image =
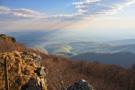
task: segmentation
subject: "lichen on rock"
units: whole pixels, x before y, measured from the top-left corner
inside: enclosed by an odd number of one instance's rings
[[[36,56],[39,57],[41,56],[31,53],[25,52],[11,51],[13,52],[0,53],[0,90],[5,90],[5,81],[4,64],[4,60],[6,56],[7,61],[8,77],[9,82],[9,86],[10,90],[26,90],[28,88],[29,84],[28,82],[31,82],[31,79],[36,82],[38,82],[39,82],[39,79],[38,78],[42,76],[36,75],[38,74],[34,71],[39,70],[37,69],[41,67],[40,66],[38,62],[37,66],[34,60],[40,60],[39,62],[41,61],[41,57],[40,59],[35,58]],[[41,83],[43,83],[44,87],[46,87],[47,90],[47,86],[45,86],[47,84],[47,80],[43,80],[44,79],[46,79],[47,75],[47,73],[46,75],[44,71],[44,76]],[[38,85],[38,83],[37,84],[37,88],[40,88],[41,85]],[[40,90],[38,89],[30,89],[33,90]],[[44,66],[44,70],[46,69]],[[43,71],[42,72],[43,74]]]

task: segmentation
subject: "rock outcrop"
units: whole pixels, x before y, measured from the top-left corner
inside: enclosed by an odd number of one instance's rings
[[[42,58],[41,59],[40,55],[35,55],[37,54],[33,53],[32,54],[33,58],[32,56],[33,62],[34,63],[35,63],[37,67],[38,68],[33,71],[35,72],[37,76],[36,79],[30,78],[29,83],[28,81],[28,85],[29,87],[25,90],[47,90],[47,77],[48,71],[45,67],[41,66],[40,65]],[[27,58],[31,57],[27,54],[29,53],[25,51],[26,52],[21,53],[27,57],[25,58]]]
[[[2,38],[7,41],[11,41],[15,43],[16,41],[17,40],[13,37],[9,37],[4,34],[0,34],[0,38]]]
[[[40,66],[41,58],[40,56],[35,54],[35,53],[24,52],[12,51],[13,52],[0,53],[0,90],[5,90],[5,77],[4,68],[5,62],[4,64],[5,57],[6,57],[8,73],[9,89],[12,90],[41,90],[41,89],[43,90],[47,90],[47,72],[48,72],[46,68]],[[36,63],[37,62],[39,63]]]
[[[61,90],[94,90],[93,86],[88,83],[88,82],[83,79],[84,80],[81,80],[67,88],[68,89],[64,88],[59,89]]]
[[[26,90],[47,90],[47,74],[48,72],[46,68],[44,67],[38,67],[36,71],[35,69],[35,73],[37,74],[36,80],[35,80],[31,78],[28,83],[28,87],[29,86]]]

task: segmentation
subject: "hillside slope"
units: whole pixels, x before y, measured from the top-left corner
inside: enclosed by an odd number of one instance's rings
[[[65,58],[62,58],[58,56],[51,55],[47,55],[37,51],[27,48],[22,44],[18,44],[14,42],[5,40],[6,39],[0,39],[0,52],[2,53],[6,52],[10,52],[14,50],[17,50],[21,52],[25,51],[29,51],[31,53],[36,53],[36,54],[41,56],[42,58],[41,65],[46,67],[47,69],[48,67],[48,80],[47,78],[48,84],[48,90],[59,90],[62,86],[67,88],[68,87],[72,85],[74,83],[82,79],[84,79],[88,81],[95,89],[96,90],[135,90],[135,65],[133,65],[131,69],[125,69],[115,65],[109,65],[93,63],[88,63],[84,61],[73,61],[69,59]]]
[[[128,45],[128,43],[125,45],[119,45],[104,43],[91,41],[89,42],[73,42],[68,44],[73,48],[70,50],[72,53],[77,53],[77,54],[89,52],[97,52],[108,53],[112,52],[110,53],[117,52],[133,52],[134,54],[135,50],[135,44],[131,44],[129,43]]]
[[[118,65],[125,68],[130,67],[134,64],[135,64],[135,54],[130,52],[124,52],[110,53],[101,53],[90,52],[86,53],[80,54],[70,57],[70,59],[75,60],[86,60],[88,62],[93,62],[97,60],[98,61],[103,64],[113,64]]]
[[[47,45],[43,48],[48,49],[46,50],[50,53],[49,54],[57,55],[65,57],[70,57],[74,55],[84,53],[90,52],[94,52],[109,53],[124,52],[130,52],[135,53],[135,44],[119,45],[108,44],[99,42],[91,41],[87,42],[81,41],[83,42],[72,42],[65,44],[57,44]]]

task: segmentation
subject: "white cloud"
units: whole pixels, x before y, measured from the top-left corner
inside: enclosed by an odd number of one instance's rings
[[[0,20],[9,20],[7,21],[12,20],[16,20],[29,19],[34,19],[45,18],[46,17],[45,14],[43,14],[39,12],[28,9],[21,8],[19,9],[10,9],[7,7],[0,6]]]
[[[135,3],[135,0],[87,0],[83,2],[75,2],[73,3],[76,7],[77,8],[79,13],[82,13],[86,16],[84,17],[88,17],[92,15],[96,15],[107,14],[117,13],[116,12],[124,7],[124,6],[129,5]]]
[[[22,9],[15,9],[11,11],[17,16],[27,17],[36,18],[44,18],[45,16],[45,14],[35,11],[28,9],[20,8]]]
[[[96,2],[101,0],[86,0],[87,3]]]
[[[0,6],[0,11],[10,11],[10,9],[9,8],[4,6]]]

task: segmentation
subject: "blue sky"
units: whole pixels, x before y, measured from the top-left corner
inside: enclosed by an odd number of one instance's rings
[[[74,5],[71,3],[77,0],[1,0],[1,5],[8,7],[12,9],[21,8],[25,8],[41,12],[42,13],[47,13],[48,15],[57,14],[72,14],[76,12],[77,10],[72,8],[74,8]]]
[[[7,32],[22,31],[22,30],[26,31],[31,30],[42,30],[40,31],[49,30],[62,30],[72,32],[80,32],[84,31],[90,33],[98,35],[107,33],[116,34],[121,33],[121,35],[129,34],[127,35],[134,34],[135,36],[135,10],[134,12],[135,6],[135,0],[0,0],[0,31],[3,32]]]

